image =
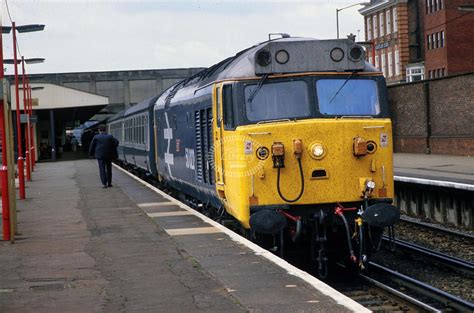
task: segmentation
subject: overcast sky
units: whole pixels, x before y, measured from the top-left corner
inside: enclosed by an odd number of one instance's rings
[[[45,63],[28,66],[27,73],[51,73],[171,68],[207,67],[247,47],[268,39],[268,33],[283,32],[291,35],[323,39],[336,38],[336,8],[342,8],[360,1],[321,0],[305,1],[277,0],[251,0],[220,1],[202,0],[148,1],[98,0],[94,1],[78,0],[47,1],[43,0],[9,0],[8,5],[12,20],[18,25],[33,24],[46,24],[44,32],[18,34],[20,49],[25,58],[42,57],[46,59]],[[363,17],[356,11],[362,6],[356,6],[339,12],[340,32],[341,38],[350,33],[361,34],[359,40],[364,40]],[[4,58],[13,58],[12,35],[3,35]],[[2,4],[2,25],[11,25],[5,0],[0,0]],[[8,66],[7,74],[12,74],[12,66]]]

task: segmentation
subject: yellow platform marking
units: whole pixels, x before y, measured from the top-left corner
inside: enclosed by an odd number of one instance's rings
[[[145,203],[141,203],[137,204],[138,207],[143,208],[153,207],[158,206],[162,206],[175,205],[177,205],[171,202],[165,201],[167,202],[157,202]]]
[[[184,211],[175,211],[167,212],[149,213],[147,214],[148,216],[153,218],[156,217],[163,217],[178,216],[193,215],[195,215],[190,212],[186,211],[182,210]]]
[[[222,231],[214,227],[200,227],[196,228],[189,228],[169,229],[165,229],[166,232],[171,236],[187,235],[204,234],[218,233],[222,232]]]

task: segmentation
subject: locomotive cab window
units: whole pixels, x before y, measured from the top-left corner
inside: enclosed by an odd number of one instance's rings
[[[320,79],[316,81],[316,90],[320,113],[324,115],[361,116],[379,115],[381,112],[377,82],[372,79],[350,79],[350,77],[342,79]]]
[[[232,89],[232,85],[224,85],[223,90],[223,113],[222,111],[224,122],[224,127],[226,130],[229,129],[233,129],[234,125],[233,116],[234,116],[233,111],[233,106]]]
[[[268,83],[247,85],[244,89],[246,115],[248,120],[252,122],[267,120],[287,119],[307,117],[311,115],[311,110],[309,102],[308,88],[306,82],[298,80],[299,81],[287,81]]]

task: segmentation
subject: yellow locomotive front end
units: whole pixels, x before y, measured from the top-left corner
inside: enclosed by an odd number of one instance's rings
[[[213,98],[214,165],[216,178],[216,191],[227,212],[253,233],[279,237],[279,248],[281,254],[285,240],[296,241],[304,233],[310,237],[313,258],[319,262],[320,273],[324,276],[328,253],[348,255],[350,260],[362,267],[373,247],[378,244],[384,227],[391,227],[398,218],[398,210],[391,204],[394,197],[391,122],[388,116],[388,103],[384,78],[379,72],[364,70],[363,50],[347,41],[327,41],[322,51],[328,53],[323,65],[309,66],[310,71],[297,71],[307,67],[300,64],[288,65],[289,71],[284,70],[293,54],[305,55],[313,46],[307,44],[291,49],[291,43],[265,47],[255,53],[256,77],[223,81],[214,85]],[[348,70],[341,70],[341,51],[347,51],[354,65],[347,63]],[[331,241],[347,241],[347,249],[341,244],[330,245]],[[266,69],[273,62],[281,64]],[[337,70],[329,71],[333,63]],[[325,71],[315,71],[320,66]]]

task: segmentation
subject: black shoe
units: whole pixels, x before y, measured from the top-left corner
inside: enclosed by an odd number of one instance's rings
[[[108,187],[113,187],[113,185],[112,184],[108,184]]]
[[[107,188],[107,185],[103,185],[102,188]]]

